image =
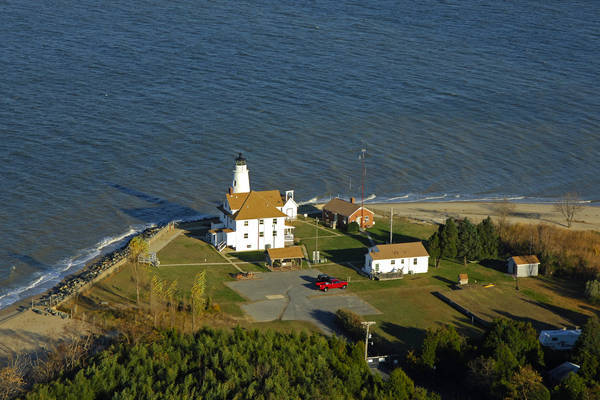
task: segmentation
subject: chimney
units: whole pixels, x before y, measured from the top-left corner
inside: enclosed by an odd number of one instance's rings
[[[355,203],[355,199],[356,198],[352,197],[351,196],[350,201],[353,205]]]

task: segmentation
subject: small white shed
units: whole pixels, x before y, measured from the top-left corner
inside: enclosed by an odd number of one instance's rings
[[[538,276],[538,269],[540,262],[536,255],[526,255],[524,256],[515,256],[511,257],[507,260],[507,264],[508,268],[507,272],[518,277]]]
[[[428,271],[428,265],[429,255],[421,242],[413,242],[409,243],[383,244],[371,247],[365,257],[365,263],[363,270],[371,277],[389,273],[401,273],[405,274],[416,273],[424,273]]]

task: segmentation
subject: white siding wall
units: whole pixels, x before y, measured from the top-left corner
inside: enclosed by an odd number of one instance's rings
[[[281,209],[282,212],[292,219],[296,219],[297,215],[297,205],[294,200],[290,198]]]
[[[368,252],[365,257],[365,261],[364,272],[376,274],[377,269],[376,265],[378,265],[378,273],[384,273],[403,271],[404,274],[413,273],[426,273],[428,270],[428,256],[407,258],[376,260],[372,260],[372,259]],[[395,263],[391,264],[393,260]],[[415,265],[415,259],[417,260]]]
[[[234,221],[236,226],[231,228],[236,232],[232,235],[234,242],[230,245],[237,251],[265,250],[267,244],[272,248],[279,248],[284,247],[284,233],[285,217],[274,218],[278,222],[273,225],[273,218],[265,218],[263,224],[259,224],[259,219]],[[277,231],[277,235],[273,237],[273,231]],[[243,222],[248,222],[247,227]],[[259,236],[262,231],[263,237]]]

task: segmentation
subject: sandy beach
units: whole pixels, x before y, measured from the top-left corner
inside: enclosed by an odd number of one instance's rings
[[[460,218],[467,217],[476,223],[489,216],[496,221],[499,215],[499,203],[489,202],[422,202],[406,203],[371,203],[364,205],[380,215],[388,216],[392,207],[395,215],[409,218],[416,221],[434,223],[442,223],[448,217]],[[566,227],[565,218],[556,210],[554,204],[542,204],[510,203],[513,208],[506,219],[512,223],[530,223],[535,224],[542,223],[560,227]],[[571,230],[600,230],[600,207],[582,206],[575,216]]]

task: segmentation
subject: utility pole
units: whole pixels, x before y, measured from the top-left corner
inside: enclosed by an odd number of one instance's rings
[[[390,211],[390,236],[389,243],[392,244],[393,234],[393,208],[391,208]]]
[[[320,260],[320,256],[318,254],[318,218],[315,218],[315,233],[316,231],[315,240],[315,260],[313,261]]]
[[[365,347],[365,361],[369,360],[368,359],[368,350],[369,332],[369,328],[372,324],[373,325],[377,323],[373,321],[365,321],[360,323],[366,327]]]

